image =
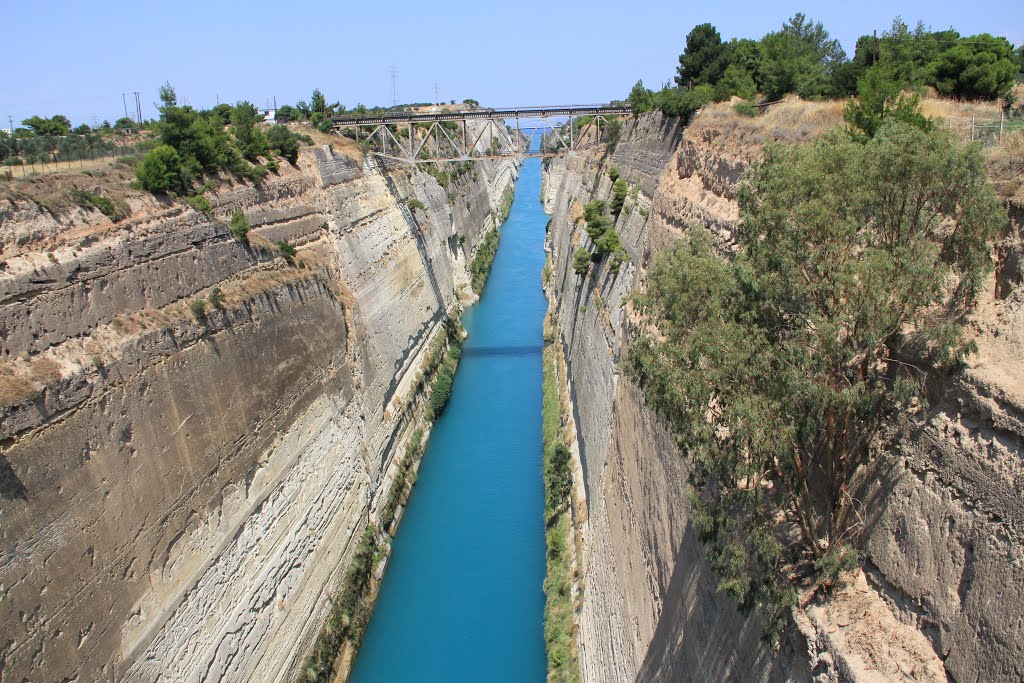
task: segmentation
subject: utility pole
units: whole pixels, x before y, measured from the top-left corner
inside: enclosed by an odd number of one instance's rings
[[[141,128],[142,120],[141,104],[140,97],[140,93],[137,91],[132,91],[135,97],[136,105],[137,121]]]
[[[398,69],[393,63],[389,69],[391,85],[391,91],[393,106],[397,106],[398,102],[397,87]]]
[[[437,81],[435,81],[434,86],[434,94],[435,104],[440,104],[439,93],[439,85]]]
[[[122,99],[123,101],[125,118],[129,118],[126,101],[125,93],[122,93]]]

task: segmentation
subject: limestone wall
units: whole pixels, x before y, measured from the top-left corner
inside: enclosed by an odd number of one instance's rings
[[[139,199],[130,218],[116,225],[77,210],[56,218],[25,200],[4,203],[4,268],[0,273],[0,326],[3,330],[0,400],[0,680],[290,680],[320,626],[356,539],[375,508],[393,454],[401,448],[415,409],[413,374],[449,310],[469,295],[466,266],[516,172],[511,162],[479,161],[450,198],[431,176],[409,168],[378,169],[323,148],[303,150],[297,165],[267,178],[260,188],[239,184],[211,195],[211,214]],[[240,206],[254,226],[248,245],[231,237],[226,222]],[[208,297],[214,286],[225,296],[224,308],[196,317],[187,304]],[[294,263],[287,263],[272,244],[281,239],[299,247]],[[428,208],[411,213],[403,203],[414,195]]]
[[[806,141],[840,120],[826,105],[786,105],[783,111],[748,120],[721,106],[708,108],[683,132],[655,113],[626,126],[613,156],[583,155],[553,161],[545,178],[545,205],[553,217],[549,243],[554,264],[552,284],[569,366],[587,497],[582,608],[579,615],[582,674],[585,681],[738,680],[1020,680],[1024,631],[1020,620],[1022,548],[1021,394],[1022,316],[1019,297],[983,301],[973,323],[981,350],[964,372],[933,388],[932,408],[924,423],[893,424],[886,443],[860,476],[866,580],[796,611],[788,638],[777,653],[760,648],[758,618],[745,619],[717,592],[689,518],[685,492],[689,465],[619,366],[632,330],[623,300],[642,283],[652,257],[694,224],[710,232],[724,253],[731,251],[738,217],[734,191],[742,173],[759,156],[765,141]],[[603,263],[581,281],[571,269],[572,253],[586,241],[581,206],[593,198],[610,199],[612,165],[632,188],[616,227],[632,260],[614,276]]]

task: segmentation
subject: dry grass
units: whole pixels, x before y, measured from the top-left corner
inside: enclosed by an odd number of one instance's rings
[[[336,153],[342,154],[360,165],[364,162],[364,155],[358,143],[349,138],[331,133],[323,133],[310,126],[303,125],[293,126],[296,131],[310,136],[313,140],[315,145],[324,145],[329,144]]]
[[[990,178],[1002,197],[1024,203],[1024,130],[1019,130],[1014,132],[1003,135],[1001,140],[988,150],[988,169]]]
[[[764,109],[763,113],[755,117],[742,116],[735,111],[732,102],[715,103],[704,107],[687,130],[686,137],[691,138],[697,137],[723,152],[740,157],[759,157],[764,144],[769,142],[798,143],[816,139],[826,131],[844,124],[842,114],[846,101],[805,101],[794,97]]]
[[[570,207],[570,217],[574,225],[577,225],[583,221],[585,215],[583,206],[578,199],[574,198]]]
[[[60,363],[48,354],[22,360],[6,360],[0,363],[0,405],[6,406],[17,405],[32,401],[39,397],[44,389],[60,380],[63,374]]]
[[[936,97],[927,97],[921,100],[921,111],[927,118],[937,118],[944,122],[955,125],[959,121],[964,121],[969,125],[972,115],[977,119],[998,120],[1000,116],[1000,108],[997,103],[990,101],[964,101],[944,99]]]

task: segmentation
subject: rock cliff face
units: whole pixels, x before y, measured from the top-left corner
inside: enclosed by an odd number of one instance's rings
[[[130,196],[131,217],[113,225],[98,212],[72,208],[59,219],[19,194],[0,201],[0,243],[5,261],[0,278],[0,681],[290,680],[322,621],[358,536],[386,492],[390,466],[418,416],[416,373],[449,311],[470,295],[466,266],[517,172],[511,162],[479,161],[446,191],[428,174],[399,167],[386,172],[323,147],[303,150],[298,163],[254,188],[248,184],[214,194],[210,214]],[[232,238],[226,222],[240,206],[253,226],[248,244]],[[274,244],[280,239],[299,247],[290,263]],[[198,309],[216,288],[224,303]],[[412,211],[404,203],[415,196],[425,208]]]
[[[689,517],[686,489],[689,466],[658,417],[645,407],[642,394],[618,368],[631,336],[626,296],[642,284],[653,256],[694,224],[710,232],[724,252],[731,250],[739,211],[734,197],[739,177],[769,141],[794,142],[810,139],[841,120],[836,106],[788,103],[756,119],[743,119],[724,106],[706,108],[686,130],[654,113],[624,126],[622,139],[611,156],[595,153],[553,160],[546,175],[544,201],[553,218],[549,238],[553,267],[548,293],[555,301],[567,359],[589,515],[584,522],[583,599],[578,615],[582,673],[584,681],[979,680],[1020,680],[1024,631],[1020,608],[1024,603],[1021,445],[1024,426],[1020,359],[1024,357],[1020,294],[981,303],[974,325],[980,350],[968,369],[933,389],[932,409],[925,421],[893,425],[887,443],[860,474],[866,574],[826,600],[818,598],[795,612],[789,636],[777,653],[758,647],[760,628],[756,615],[746,620],[716,588]],[[616,227],[631,260],[615,276],[603,262],[581,281],[572,269],[572,252],[586,241],[581,204],[610,197],[612,165],[632,188]],[[1019,226],[1008,231],[1019,241]]]

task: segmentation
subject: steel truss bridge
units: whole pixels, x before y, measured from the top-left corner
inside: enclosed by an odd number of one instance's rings
[[[371,152],[381,157],[407,163],[453,161],[489,158],[522,158],[557,156],[601,144],[603,129],[607,129],[608,117],[631,114],[630,105],[564,105],[558,106],[487,109],[476,108],[463,111],[446,111],[442,113],[391,114],[362,117],[336,117],[331,120],[335,131],[351,134]]]

